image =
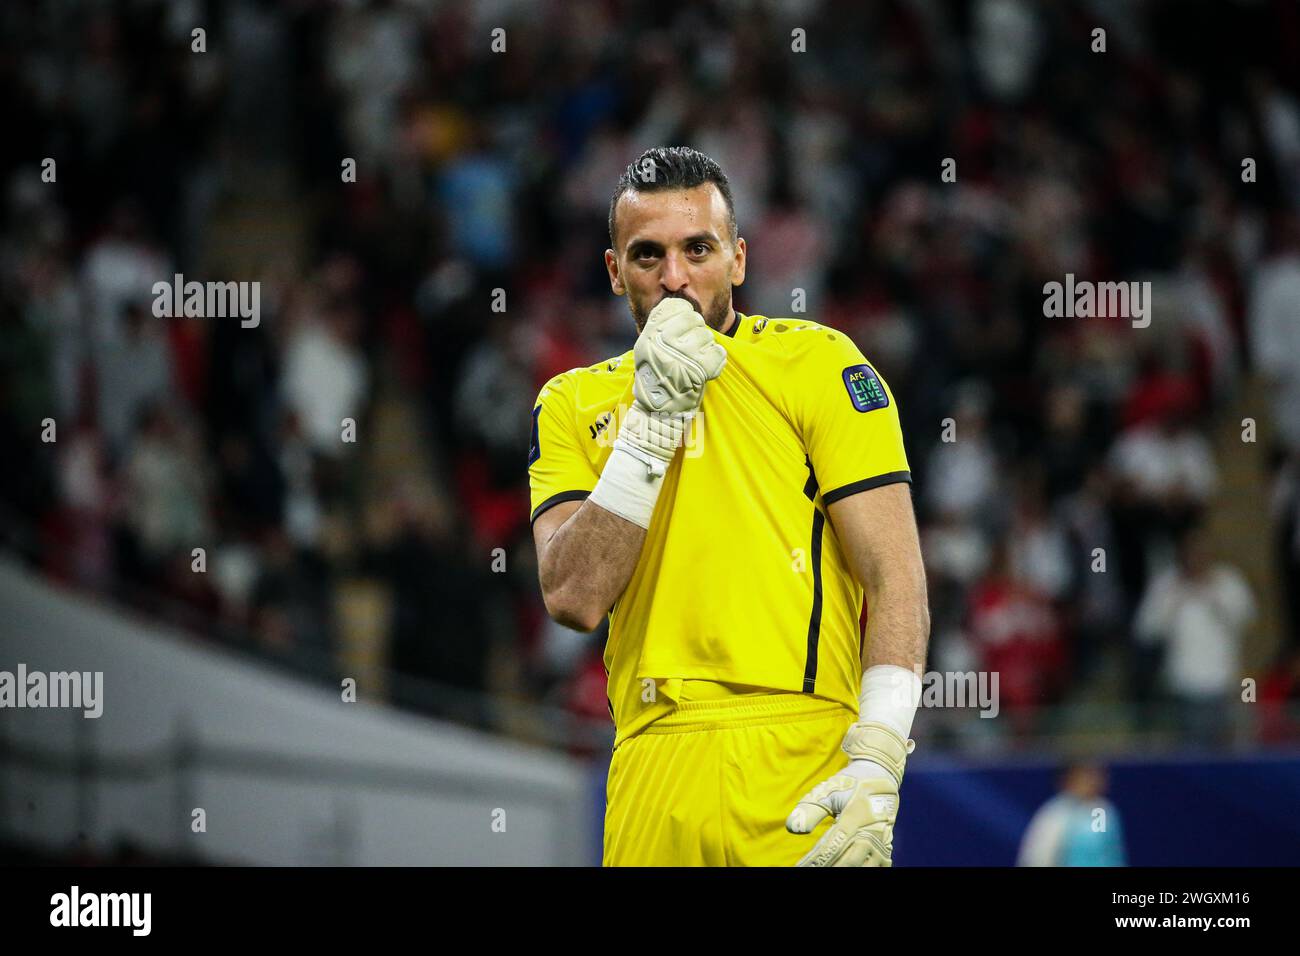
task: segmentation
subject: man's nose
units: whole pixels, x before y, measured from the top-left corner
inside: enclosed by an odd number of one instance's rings
[[[665,256],[661,276],[661,282],[667,292],[672,293],[680,292],[685,286],[688,280],[685,267],[679,256],[671,252]]]

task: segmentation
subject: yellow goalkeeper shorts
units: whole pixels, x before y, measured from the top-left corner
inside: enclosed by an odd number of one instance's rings
[[[607,785],[603,862],[604,866],[793,866],[833,822],[828,817],[811,834],[793,835],[784,828],[787,816],[810,789],[845,766],[848,759],[839,746],[857,715],[842,704],[804,694],[775,692],[711,699],[683,699],[672,712],[621,743],[613,752]]]

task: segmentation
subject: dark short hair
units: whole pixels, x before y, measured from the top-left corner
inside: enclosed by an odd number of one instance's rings
[[[713,159],[690,147],[674,146],[648,149],[626,168],[619,180],[609,206],[608,225],[611,247],[615,248],[615,211],[618,201],[626,191],[651,192],[673,189],[691,189],[711,182],[719,189],[727,208],[731,243],[736,243],[738,236],[733,200],[727,176]]]

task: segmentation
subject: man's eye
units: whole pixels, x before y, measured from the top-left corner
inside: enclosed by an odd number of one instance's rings
[[[700,255],[707,255],[711,248],[705,243],[695,243],[692,248],[700,251],[697,253]]]

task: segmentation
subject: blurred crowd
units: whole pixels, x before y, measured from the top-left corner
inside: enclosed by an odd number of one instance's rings
[[[1226,532],[1246,536],[1283,597],[1272,665],[1257,673],[1264,738],[1297,736],[1283,705],[1300,700],[1300,9],[1290,2],[1037,4],[1020,0],[758,3],[496,2],[140,2],[7,5],[0,13],[0,75],[9,94],[8,134],[0,141],[0,434],[13,455],[0,477],[3,539],[53,577],[314,672],[332,674],[365,652],[392,667],[395,700],[459,718],[492,719],[475,691],[521,696],[607,720],[601,640],[549,622],[535,581],[525,465],[532,399],[550,376],[630,349],[635,326],[603,271],[608,201],[619,174],[648,145],[691,144],[718,161],[730,178],[751,265],[735,306],[748,314],[790,315],[799,289],[810,317],[848,332],[892,385],[902,416],[930,580],[933,669],[1000,672],[1004,735],[1041,731],[1051,704],[1097,699],[1131,701],[1134,728],[1169,714],[1190,740],[1226,740],[1239,708],[1246,636],[1266,611],[1214,510],[1240,493],[1256,518]],[[173,277],[261,282],[262,320],[155,317],[151,286]],[[1043,285],[1069,275],[1100,281],[1151,281],[1153,318],[1045,318]],[[241,204],[262,204],[299,243],[236,274],[212,274],[211,248],[238,248],[250,226],[222,213]],[[1228,478],[1235,454],[1267,462],[1260,490]],[[1243,446],[1236,414],[1250,398],[1259,445]]]

